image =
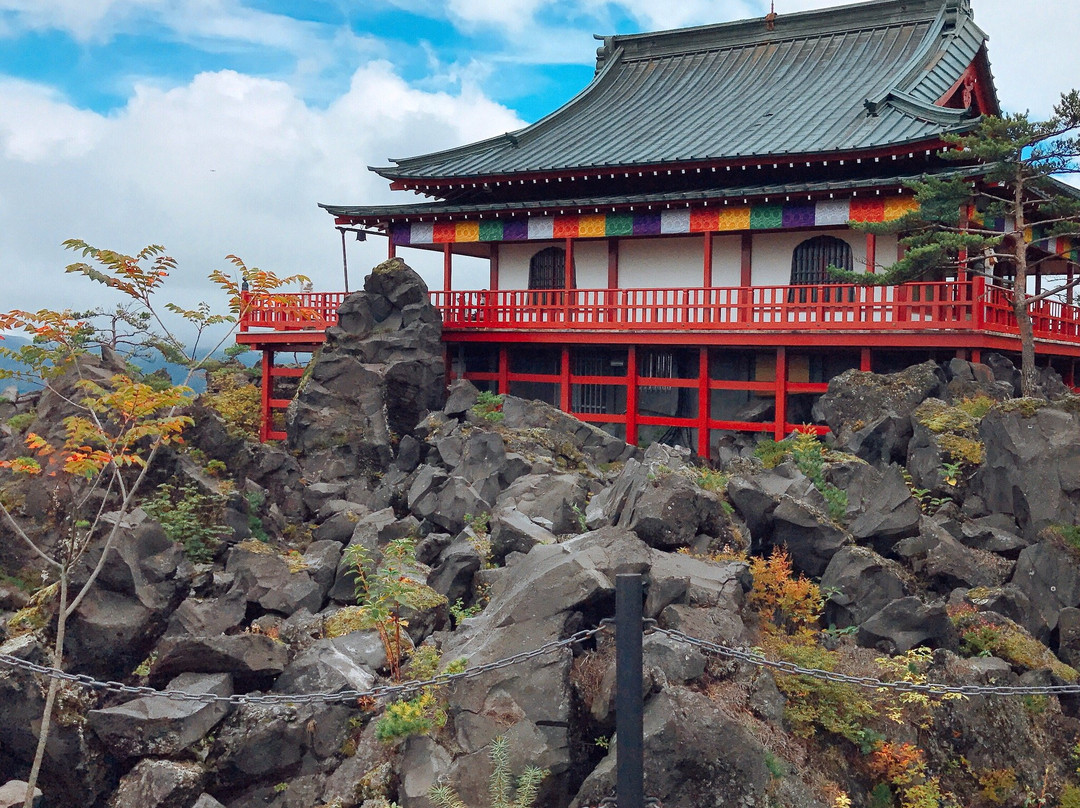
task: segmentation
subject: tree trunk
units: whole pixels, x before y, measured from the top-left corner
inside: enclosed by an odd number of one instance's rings
[[[56,677],[50,679],[40,727],[38,743],[28,780],[24,804],[24,808],[32,808],[34,800],[34,793],[43,761],[50,729],[53,709],[60,682]],[[52,657],[52,667],[58,670],[63,668],[63,647],[65,636],[67,614],[68,582],[68,572],[66,568],[60,572],[60,602],[56,635]]]
[[[1015,263],[1015,275],[1013,287],[1013,309],[1018,325],[1021,344],[1021,394],[1025,397],[1035,396],[1039,392],[1036,374],[1034,337],[1028,302],[1027,288],[1028,268],[1027,252],[1029,246],[1025,236],[1025,222],[1023,202],[1024,187],[1022,176],[1018,176],[1014,189],[1013,205],[1015,214],[1017,232],[1014,245]]]

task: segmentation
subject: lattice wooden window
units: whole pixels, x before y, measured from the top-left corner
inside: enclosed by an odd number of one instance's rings
[[[818,236],[800,243],[793,252],[790,285],[815,285],[831,283],[826,270],[830,265],[850,272],[853,268],[852,250],[848,243],[838,238],[830,236]]]
[[[559,247],[547,247],[536,253],[530,260],[529,279],[529,289],[565,289],[566,251]]]

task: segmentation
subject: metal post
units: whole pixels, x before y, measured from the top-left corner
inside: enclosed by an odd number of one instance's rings
[[[618,574],[616,578],[616,688],[617,794],[618,808],[644,808],[643,757],[643,678],[642,633],[643,580],[641,574]]]

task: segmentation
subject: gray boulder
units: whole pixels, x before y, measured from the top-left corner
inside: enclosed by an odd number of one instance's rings
[[[226,572],[234,575],[237,587],[243,592],[248,603],[257,605],[265,610],[287,616],[302,608],[316,614],[323,606],[324,591],[305,569],[291,569],[289,564],[269,548],[247,549],[243,545],[231,548],[226,566]]]
[[[1011,582],[1029,599],[1030,607],[1021,623],[1031,634],[1045,642],[1053,630],[1057,627],[1059,615],[1063,608],[1080,606],[1080,575],[1075,558],[1066,550],[1052,541],[1042,541],[1025,549],[1020,553]]]
[[[323,639],[315,642],[311,647],[300,653],[278,678],[274,685],[273,691],[280,693],[332,693],[347,690],[367,691],[373,686],[375,677],[373,670],[350,656],[335,640]]]
[[[846,531],[835,524],[822,511],[785,496],[772,512],[773,526],[771,542],[774,546],[787,547],[792,559],[793,567],[804,574],[814,577],[820,577],[831,559],[842,547],[851,544],[852,538]]]
[[[862,622],[857,638],[860,645],[875,648],[889,654],[899,654],[921,645],[933,647],[955,648],[957,644],[956,633],[943,603],[926,604],[916,596],[899,598]]]
[[[1080,521],[1080,416],[1052,406],[1041,406],[1028,417],[1021,411],[1004,412],[999,409],[991,410],[980,422],[979,433],[985,447],[985,461],[974,475],[970,483],[971,492],[980,497],[991,512],[1013,515],[1026,538],[1033,539],[1042,529],[1055,524],[1074,524]]]
[[[565,534],[582,532],[578,513],[583,514],[589,489],[586,479],[579,473],[561,474],[531,474],[520,478],[502,492],[496,503],[497,508],[512,507],[527,517],[546,527],[554,534]],[[541,519],[550,522],[549,526]]]
[[[0,787],[0,808],[21,808],[24,804],[28,782],[20,780],[9,780]],[[44,801],[41,789],[35,786],[34,793],[33,808],[42,808]]]
[[[89,724],[111,753],[121,758],[156,756],[173,756],[197,742],[228,714],[231,705],[223,702],[180,701],[159,697],[148,696],[135,699],[119,706],[90,711],[88,715]],[[228,673],[209,674],[195,673],[183,673],[168,683],[167,689],[224,696],[232,695],[232,679]]]
[[[906,369],[898,373],[884,375],[853,370],[844,372],[830,381],[828,390],[814,406],[814,418],[827,423],[835,436],[838,447],[872,463],[905,462],[912,433],[911,414],[926,398],[939,395],[945,383],[944,375],[936,363],[927,362]]]
[[[825,619],[828,624],[841,628],[858,625],[893,601],[905,596],[906,589],[897,564],[882,557],[868,548],[849,546],[841,549],[833,556],[821,578],[821,589],[828,593],[825,610]]]
[[[158,650],[158,657],[151,670],[151,680],[158,682],[183,672],[202,673],[231,673],[244,681],[257,680],[278,675],[284,670],[289,655],[284,644],[263,634],[251,633],[231,634],[212,637],[179,637],[162,642]]]
[[[141,760],[123,778],[107,804],[107,808],[146,808],[151,805],[157,808],[190,808],[202,791],[205,775],[202,767],[194,763],[165,760]]]
[[[537,524],[514,506],[507,506],[498,509],[492,514],[490,522],[490,537],[493,560],[501,562],[510,552],[527,553],[538,544],[554,544],[557,538],[551,531]]]
[[[1012,572],[1012,562],[988,552],[971,548],[960,543],[942,526],[930,519],[923,519],[921,533],[917,536],[902,540],[894,548],[895,554],[906,561],[920,578],[941,593],[946,594],[955,588],[994,587],[1002,585]]]
[[[313,361],[309,378],[303,381],[286,419],[289,448],[304,453],[306,476],[325,481],[343,480],[385,470],[392,460],[391,435],[408,436],[428,411],[440,410],[445,400],[445,371],[440,316],[429,300],[424,280],[398,258],[376,266],[365,280],[365,291],[349,295],[338,310],[338,325],[327,330],[327,342]]]
[[[848,493],[848,529],[857,543],[870,543],[878,552],[887,552],[896,541],[918,533],[921,514],[918,502],[912,497],[899,467],[891,465],[882,470],[859,464],[852,467],[845,485],[835,478],[830,480]]]

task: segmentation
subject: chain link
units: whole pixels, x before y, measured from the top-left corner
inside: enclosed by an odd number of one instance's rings
[[[212,693],[193,693],[180,690],[158,690],[150,687],[129,685],[114,681],[101,681],[85,674],[74,674],[30,662],[11,655],[0,654],[0,664],[68,682],[89,689],[145,697],[159,697],[177,701],[191,701],[209,704],[224,703],[233,705],[252,704],[290,707],[311,703],[332,704],[352,702],[362,699],[383,699],[398,698],[432,686],[440,686],[475,678],[490,672],[522,663],[584,641],[608,629],[605,624],[595,628],[581,630],[564,639],[548,642],[534,649],[471,668],[459,673],[437,675],[431,678],[375,687],[365,691],[347,690],[333,693],[283,694],[254,695],[250,694],[236,694],[225,696]]]
[[[870,689],[883,689],[899,692],[910,692],[931,695],[948,695],[953,694],[967,696],[983,695],[1002,696],[1047,695],[1069,695],[1080,694],[1080,683],[1075,684],[1036,686],[989,685],[966,685],[954,686],[938,683],[919,683],[904,681],[887,681],[868,676],[855,676],[817,668],[807,668],[788,662],[769,659],[759,652],[726,646],[696,638],[679,631],[657,628],[656,632],[716,655],[789,674],[807,676],[817,679],[848,684]]]
[[[252,704],[288,707],[315,703],[335,704],[353,702],[362,699],[384,699],[399,698],[431,686],[442,686],[479,677],[490,672],[522,663],[587,640],[602,632],[614,630],[613,620],[605,618],[596,628],[580,630],[564,639],[549,642],[530,650],[452,674],[439,674],[428,679],[383,685],[363,691],[347,690],[333,693],[281,694],[235,694],[226,696],[210,693],[194,693],[178,690],[158,690],[150,687],[130,685],[115,681],[101,681],[85,674],[74,674],[30,662],[11,655],[0,654],[0,664],[68,682],[89,689],[143,697],[159,697],[177,701],[189,701],[205,703]],[[759,652],[724,645],[700,639],[676,630],[660,628],[654,620],[646,620],[643,633],[658,633],[715,655],[788,674],[804,676],[871,689],[942,696],[952,694],[966,696],[1080,695],[1080,684],[1046,685],[952,685],[901,681],[887,681],[873,676],[857,676],[816,668],[806,668],[787,661],[769,659]]]

